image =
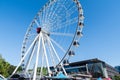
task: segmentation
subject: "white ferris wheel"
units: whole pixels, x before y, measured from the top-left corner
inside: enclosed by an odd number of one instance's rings
[[[80,0],[49,0],[40,10],[34,18],[32,22],[30,24],[24,38],[22,46],[22,52],[21,50],[22,56],[22,57],[20,62],[14,71],[13,74],[15,74],[21,65],[24,72],[24,73],[28,73],[29,69],[33,68],[33,72],[32,77],[33,80],[36,80],[37,74],[37,68],[39,67],[41,68],[39,72],[40,76],[39,74],[40,79],[43,75],[43,68],[46,68],[47,70],[47,76],[51,77],[53,73],[53,71],[56,72],[58,72],[58,68],[61,68],[61,70],[67,77],[67,74],[63,66],[69,64],[69,60],[73,55],[74,57],[75,53],[74,49],[79,46],[79,40],[82,36],[82,30],[84,25],[83,20],[84,20],[83,11],[82,7],[79,1]],[[52,70],[50,69],[51,65],[53,67]]]

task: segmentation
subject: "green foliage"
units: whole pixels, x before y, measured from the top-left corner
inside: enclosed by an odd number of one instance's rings
[[[6,77],[7,75],[8,77],[8,73],[5,71],[9,68],[10,64],[7,62],[1,57],[0,60],[0,74],[1,74]]]
[[[47,75],[47,69],[43,67],[42,72],[43,75]],[[37,73],[39,74],[41,70],[41,68],[39,66],[37,69]]]
[[[5,77],[9,77],[12,73],[16,67],[16,66],[11,65],[3,59],[1,55],[0,56],[0,74],[4,76]],[[43,67],[42,73],[43,75],[47,75],[47,69]],[[40,74],[41,68],[39,67],[38,66],[37,73],[39,76]],[[18,70],[17,69],[18,72],[22,71],[22,68],[20,66]],[[30,71],[29,69],[29,72],[33,72],[32,68]]]
[[[10,76],[16,67],[12,65],[10,65],[8,70],[5,71],[7,71]]]
[[[47,69],[45,68],[43,68],[43,75],[47,75]]]
[[[114,79],[116,80],[120,80],[120,76],[114,76]]]
[[[3,59],[1,55],[0,56],[0,74],[4,76],[5,77],[6,77],[10,76],[15,68],[15,66],[11,65]]]

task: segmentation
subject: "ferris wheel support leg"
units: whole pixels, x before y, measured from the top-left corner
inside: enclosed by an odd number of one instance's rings
[[[48,73],[51,78],[51,74],[49,73],[51,73],[50,68],[48,61],[48,58],[46,52],[44,41],[43,36],[42,34],[42,41],[43,49],[46,61],[48,72]]]
[[[49,38],[48,39],[53,50],[56,56],[60,63],[60,60],[60,59],[54,47],[53,46],[53,45]],[[61,66],[63,70],[63,71],[67,77],[67,74],[61,62],[60,64]]]
[[[31,53],[27,63],[25,68],[25,72],[29,71],[28,70],[28,68],[30,64],[34,54],[35,50],[35,47],[36,41],[33,47],[32,52],[33,53]]]
[[[41,79],[43,72],[42,74],[43,69],[43,65],[44,59],[44,52],[42,55],[42,60],[40,73],[40,79]]]
[[[52,62],[54,66],[55,71],[57,72],[56,65],[56,61],[55,61],[52,49],[48,40],[47,39],[48,43],[49,51],[50,53]]]
[[[33,42],[30,46],[28,50],[26,52],[24,56],[21,60],[20,62],[13,72],[12,75],[15,74],[18,69],[24,60],[30,50],[36,41],[38,37],[37,35]]]
[[[35,68],[34,69],[33,80],[36,80],[36,76],[37,72],[38,63],[40,51],[40,47],[41,37],[41,32],[39,35],[38,42],[38,46],[36,58]]]

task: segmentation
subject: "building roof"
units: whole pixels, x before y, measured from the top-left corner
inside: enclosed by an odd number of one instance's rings
[[[90,63],[96,63],[101,62],[105,63],[105,62],[100,60],[96,58],[92,59],[86,60],[75,62],[73,62],[68,65],[72,66],[83,65]]]

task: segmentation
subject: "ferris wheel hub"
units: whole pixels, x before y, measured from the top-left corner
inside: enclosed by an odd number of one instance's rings
[[[39,34],[41,31],[41,27],[38,27],[36,30],[37,33]]]

